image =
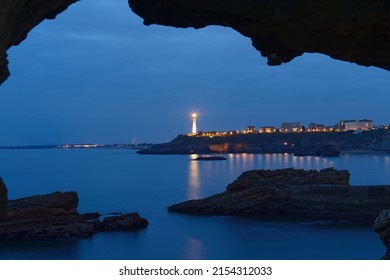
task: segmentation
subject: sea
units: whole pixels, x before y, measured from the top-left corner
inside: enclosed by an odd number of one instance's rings
[[[66,260],[177,260],[201,259],[206,260],[344,260],[377,260],[384,254],[385,248],[371,226],[361,226],[329,223],[324,221],[284,220],[227,216],[203,216],[168,213],[167,206],[190,199],[197,199],[221,192],[244,171],[255,169],[276,169],[280,168],[321,169],[331,167],[351,172],[351,185],[390,185],[390,154],[344,154],[336,158],[312,157],[298,157],[282,154],[226,154],[227,161],[192,161],[197,155],[140,155],[130,149],[36,149],[0,150],[0,174],[8,188],[9,200],[39,194],[46,194],[58,191],[77,191],[80,200],[78,209],[80,213],[97,211],[105,215],[114,212],[137,212],[150,222],[147,228],[132,232],[109,232],[99,233],[90,238],[65,240],[37,241],[0,241],[0,259],[47,260],[57,259]]]

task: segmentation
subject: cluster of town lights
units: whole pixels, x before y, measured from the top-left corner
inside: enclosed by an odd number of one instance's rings
[[[390,129],[389,125],[374,126],[372,121],[367,119],[359,120],[344,120],[340,121],[338,125],[332,126],[327,126],[320,124],[310,123],[307,129],[298,122],[282,123],[280,128],[269,126],[261,127],[257,130],[255,126],[247,126],[244,130],[240,131],[236,130],[226,131],[205,131],[205,132],[197,130],[197,120],[199,115],[195,112],[191,113],[192,123],[192,132],[188,134],[189,136],[206,137],[217,137],[241,134],[269,133],[291,133],[314,132],[340,132],[352,130],[353,131],[359,132],[367,130],[386,129]]]

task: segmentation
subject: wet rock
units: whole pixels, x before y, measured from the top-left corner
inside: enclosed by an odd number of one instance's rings
[[[7,195],[7,188],[2,179],[1,177],[0,180],[0,220],[6,215],[7,211],[8,198]]]
[[[383,259],[390,260],[390,210],[383,210],[376,219],[374,225],[374,230],[379,234],[380,238],[385,246],[387,250],[384,256],[383,255]]]

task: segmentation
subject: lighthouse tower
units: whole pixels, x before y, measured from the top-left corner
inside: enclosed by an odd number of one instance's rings
[[[195,113],[192,113],[191,118],[192,116],[192,134],[196,134],[197,132],[197,117],[198,117],[197,113],[193,112]]]

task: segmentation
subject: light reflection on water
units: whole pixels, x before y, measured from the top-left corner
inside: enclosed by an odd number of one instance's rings
[[[373,184],[390,184],[390,155],[343,155],[337,158],[302,157],[280,154],[226,154],[227,161],[194,161],[190,159],[201,155],[171,155],[141,156],[130,150],[0,150],[0,166],[1,174],[9,189],[9,198],[17,198],[29,195],[71,190],[77,191],[80,199],[79,211],[108,213],[116,211],[125,212],[137,211],[151,222],[147,229],[133,233],[121,232],[113,232],[101,233],[90,239],[48,242],[0,242],[0,259],[203,259],[378,259],[384,252],[383,245],[370,226],[357,228],[345,227],[304,225],[291,221],[271,221],[233,217],[196,216],[167,213],[167,206],[190,199],[201,198],[221,192],[244,171],[255,169],[274,169],[283,168],[320,169],[330,167],[349,170],[351,174],[351,184],[356,185]]]
[[[352,155],[348,154],[337,157],[331,158],[311,156],[299,157],[286,154],[226,154],[227,161],[197,161],[191,160],[189,164],[188,175],[188,199],[197,199],[214,193],[223,191],[226,186],[237,178],[244,171],[255,169],[271,169],[292,168],[309,170],[312,169],[319,170],[332,167],[341,170],[349,170],[351,176],[350,185],[390,185],[390,155]],[[190,159],[205,155],[190,155]]]
[[[190,155],[189,169],[188,178],[188,199],[197,199],[201,198],[199,190],[201,185],[200,186],[200,181],[199,164],[198,166],[199,161],[196,161],[197,155]]]

